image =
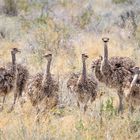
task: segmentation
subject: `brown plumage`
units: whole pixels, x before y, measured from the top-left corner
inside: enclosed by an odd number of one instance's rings
[[[80,74],[76,73],[71,73],[69,78],[67,82],[67,87],[70,92],[74,92],[74,88],[77,82],[77,78],[78,79]]]
[[[11,52],[12,58],[12,64],[11,68],[5,68],[1,67],[0,70],[0,75],[1,79],[0,82],[0,95],[3,96],[3,103],[1,109],[2,111],[3,109],[3,104],[4,106],[5,99],[8,94],[9,93],[15,88],[16,90],[16,86],[17,72],[16,57],[16,53],[20,52],[17,48],[13,48]]]
[[[125,90],[126,90],[125,95],[127,103],[128,101],[129,107],[129,108],[131,112],[131,114],[134,108],[134,106],[139,106],[140,104],[140,68],[138,67],[133,67],[135,68],[131,69],[134,73],[133,79],[128,89],[127,86]]]
[[[135,64],[130,58],[126,57],[112,57],[110,60],[108,57],[108,51],[107,42],[110,40],[107,38],[105,38],[103,39],[104,43],[104,54],[102,59],[98,59],[98,62],[97,60],[93,62],[92,67],[95,71],[96,78],[100,81],[104,83],[109,87],[116,89],[119,97],[119,108],[118,110],[119,112],[122,111],[123,106],[122,102],[123,96],[123,90],[126,85],[126,82],[128,85],[128,81],[130,82],[132,78],[132,74],[130,70]]]
[[[86,60],[88,57],[87,55],[83,54],[82,55],[82,64],[83,62],[82,74],[72,74],[68,81],[67,82],[67,88],[71,90],[71,91],[76,93],[77,100],[77,104],[80,108],[83,104],[84,113],[85,112],[87,108],[87,104],[90,99],[92,103],[95,99],[97,95],[97,88],[98,84],[97,84],[96,80],[90,77],[87,77],[86,70]]]
[[[25,91],[25,88],[29,77],[29,73],[26,67],[27,66],[22,66],[21,64],[17,64],[16,68],[17,66],[17,75],[16,82],[16,86],[15,90],[13,103],[10,109],[9,110],[10,113],[14,108],[16,101],[17,98],[21,98],[22,96],[23,91]],[[12,67],[12,64],[10,63],[9,62],[6,68],[9,69],[13,68]]]
[[[58,96],[59,86],[57,82],[55,81],[50,72],[50,67],[52,59],[52,54],[49,54],[44,56],[47,60],[47,66],[43,75],[43,73],[39,73],[32,77],[30,81],[29,79],[29,83],[27,87],[27,93],[32,105],[36,107],[37,111],[38,110],[38,106],[43,103],[43,107],[44,111],[48,109],[51,109],[55,107],[58,103]]]
[[[109,59],[109,63],[111,64],[115,71],[115,69],[120,69],[121,69],[121,68],[130,72],[131,74],[131,68],[132,68],[136,65],[134,61],[128,57],[123,57],[115,56],[117,57],[112,57]],[[105,80],[103,74],[102,74],[100,69],[101,65],[101,62],[103,58],[101,57],[95,60],[93,60],[91,68],[92,68],[92,69],[95,73],[95,75],[98,80],[99,81],[103,83],[105,83]]]
[[[15,75],[11,73],[11,72],[7,70],[3,67],[1,67],[0,70],[0,95],[2,96],[6,96],[13,88],[14,87]]]
[[[130,72],[131,68],[133,68],[136,64],[135,63],[131,58],[127,57],[122,57],[114,56],[116,57],[111,57],[109,60],[110,64],[114,67],[116,68],[123,67],[127,70],[129,70]]]

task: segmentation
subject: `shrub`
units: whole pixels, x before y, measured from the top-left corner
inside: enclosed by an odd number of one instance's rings
[[[91,20],[91,17],[93,13],[93,11],[89,10],[85,10],[82,14],[82,15],[78,17],[78,20],[80,25],[79,25],[82,29],[86,27],[85,26],[89,24]]]
[[[110,100],[109,98],[103,106],[103,111],[107,112],[107,114],[108,112],[110,116],[115,115],[116,115],[117,111],[116,113],[116,110],[113,105],[113,98],[110,98]]]
[[[4,0],[4,13],[10,16],[17,16],[17,6],[15,0]]]

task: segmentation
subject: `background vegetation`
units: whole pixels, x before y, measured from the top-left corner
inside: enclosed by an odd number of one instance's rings
[[[98,58],[98,56],[102,54],[102,45],[101,37],[106,36],[110,37],[109,50],[109,56],[130,56],[139,66],[140,59],[139,55],[140,51],[140,1],[138,0],[0,0],[0,65],[5,65],[10,59],[10,48],[14,47],[18,47],[22,49],[22,53],[19,57],[17,61],[22,64],[27,65],[32,74],[42,71],[44,62],[42,58],[42,55],[47,52],[52,52],[54,57],[52,71],[59,79],[61,87],[60,96],[60,104],[65,106],[65,108],[60,107],[48,114],[42,119],[42,123],[39,125],[34,122],[34,111],[29,102],[27,102],[22,110],[18,107],[10,114],[5,113],[12,101],[13,97],[11,93],[7,99],[6,106],[7,107],[0,115],[0,139],[5,140],[14,139],[30,139],[37,140],[56,139],[97,140],[103,139],[112,140],[121,140],[128,139],[132,140],[140,139],[140,123],[139,116],[140,114],[137,110],[131,118],[127,114],[127,108],[123,116],[117,116],[116,109],[118,99],[115,91],[107,89],[104,85],[100,85],[100,89],[99,93],[103,93],[103,96],[97,99],[96,102],[91,105],[86,115],[82,115],[76,106],[74,97],[70,97],[69,97],[67,89],[65,89],[65,84],[70,72],[79,72],[81,67],[81,53],[85,53],[89,54],[88,67],[89,74],[92,70],[90,69],[92,60]]]

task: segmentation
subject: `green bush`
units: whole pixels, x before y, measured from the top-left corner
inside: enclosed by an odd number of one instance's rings
[[[106,112],[110,115],[108,116],[116,115],[117,112],[113,105],[113,98],[109,98],[103,106],[102,108],[104,109],[102,110]]]

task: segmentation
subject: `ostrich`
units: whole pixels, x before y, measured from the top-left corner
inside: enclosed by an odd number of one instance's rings
[[[17,98],[18,98],[18,99],[22,97],[22,94],[25,89],[29,76],[29,72],[27,68],[25,67],[27,66],[23,66],[20,64],[16,64],[16,68],[14,70],[13,67],[14,66],[16,62],[16,58],[14,54],[11,52],[12,58],[12,63],[8,63],[6,69],[11,70],[9,71],[13,70],[11,71],[16,71],[17,75],[16,76],[16,81],[15,86],[14,99],[12,105],[9,110],[8,113],[10,113],[14,108]],[[23,103],[21,102],[20,102],[21,104]],[[13,48],[16,49],[18,48]]]
[[[134,107],[134,106],[139,105],[140,105],[140,76],[139,78],[140,72],[140,68],[138,67],[134,67],[132,70],[134,73],[133,79],[130,85],[128,90],[125,90],[128,92],[125,92],[126,100],[128,102],[130,111],[132,114]]]
[[[3,110],[3,106],[5,102],[5,99],[8,93],[9,93],[15,88],[16,90],[17,86],[16,88],[17,71],[16,58],[16,54],[20,52],[17,48],[13,48],[11,51],[12,59],[12,64],[10,69],[8,69],[1,67],[0,70],[0,95],[3,96],[3,100],[1,108],[1,112]]]
[[[27,93],[30,101],[33,107],[34,106],[37,110],[37,115],[40,111],[39,108],[39,104],[43,104],[45,106],[43,111],[54,108],[58,103],[58,95],[59,87],[58,83],[54,80],[50,71],[50,69],[52,58],[52,54],[47,54],[43,56],[47,61],[47,66],[45,70],[44,75],[43,73],[39,73],[34,76],[30,81],[29,79],[29,83],[27,87]]]
[[[14,98],[13,103],[8,112],[10,113],[14,108],[14,106],[16,102],[17,96],[19,99],[22,95],[22,93],[25,88],[25,86],[27,82],[29,73],[26,67],[19,64],[16,64],[16,53],[19,53],[20,51],[19,49],[15,48],[14,47],[11,51],[12,61],[12,63],[8,63],[6,67],[4,68],[2,68],[0,69],[1,73],[0,71],[2,78],[3,76],[3,80],[1,82],[0,90],[0,94],[3,94],[4,98],[3,99],[3,103],[4,105],[6,95],[14,89]],[[2,104],[1,110],[3,110],[3,106]]]
[[[90,99],[92,103],[95,99],[97,94],[97,88],[98,84],[97,83],[94,79],[87,77],[86,63],[86,59],[89,57],[85,54],[82,54],[82,74],[80,75],[76,74],[72,74],[71,76],[67,82],[67,88],[76,93],[77,99],[77,103],[78,107],[79,107],[83,106],[84,112],[85,113],[87,109],[87,104]]]
[[[109,38],[104,38],[102,39],[104,43],[104,53],[102,61],[101,59],[100,69],[101,70],[99,70],[103,78],[102,82],[103,81],[108,87],[114,88],[118,91],[117,92],[119,99],[119,105],[118,112],[122,112],[123,110],[123,106],[122,102],[123,98],[123,92],[124,88],[126,85],[127,81],[130,81],[131,79],[132,74],[129,68],[133,66],[134,65],[133,63],[128,65],[129,59],[125,58],[118,58],[117,56],[115,60],[115,57],[111,59],[111,62],[109,61],[108,56],[108,48],[107,43],[109,40]],[[126,62],[125,64],[125,60],[127,60]],[[115,61],[116,63],[112,62]],[[119,63],[116,62],[118,61]],[[113,63],[115,64],[112,64]]]

